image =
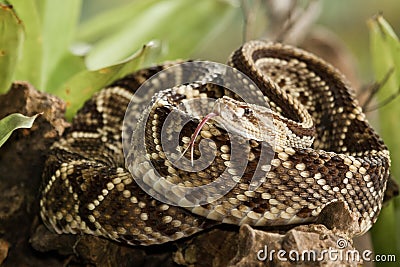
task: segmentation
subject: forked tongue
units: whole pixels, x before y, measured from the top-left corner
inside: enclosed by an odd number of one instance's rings
[[[183,157],[183,156],[187,151],[190,147],[191,149],[191,164],[193,167],[194,155],[194,145],[195,141],[201,130],[203,128],[207,121],[216,116],[219,114],[212,112],[208,114],[200,121],[200,122],[196,128],[187,147],[183,152],[179,158],[178,160]]]

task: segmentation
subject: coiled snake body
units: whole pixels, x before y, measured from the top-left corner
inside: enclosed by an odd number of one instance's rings
[[[358,217],[359,229],[357,235],[366,232],[376,220],[381,208],[390,166],[389,152],[383,142],[369,125],[350,88],[340,73],[318,57],[302,50],[281,44],[253,41],[245,44],[231,55],[229,64],[249,76],[263,93],[262,99],[268,103],[274,121],[279,122],[276,145],[270,147],[273,152],[269,170],[263,169],[261,159],[262,140],[252,135],[243,138],[250,141],[246,152],[248,163],[242,176],[237,179],[231,159],[229,137],[216,118],[212,118],[203,124],[199,136],[192,145],[190,139],[201,118],[192,118],[179,135],[180,152],[194,145],[194,160],[200,155],[198,143],[204,136],[213,140],[214,158],[209,166],[198,172],[187,172],[178,168],[167,158],[159,145],[163,121],[171,110],[179,106],[180,102],[203,94],[217,98],[229,94],[225,89],[208,83],[187,84],[164,91],[152,98],[155,108],[149,110],[149,120],[143,121],[146,155],[156,170],[168,181],[190,187],[208,184],[227,169],[232,175],[225,179],[235,182],[232,189],[220,198],[194,207],[180,207],[161,202],[148,194],[137,184],[134,175],[154,179],[153,170],[138,161],[133,152],[141,139],[132,137],[132,150],[126,160],[123,153],[121,132],[126,109],[132,96],[144,81],[173,63],[141,70],[113,83],[93,96],[75,116],[72,126],[53,147],[46,163],[41,201],[41,216],[46,225],[58,233],[83,233],[96,235],[131,244],[147,245],[163,243],[191,235],[219,222],[260,226],[283,225],[314,222],[323,208],[332,202],[341,201]],[[235,120],[244,127],[259,122],[251,120],[251,114],[257,106],[233,101],[232,126],[236,127]],[[251,177],[261,165],[261,185],[251,189]],[[179,77],[170,72],[164,79],[181,84]],[[133,121],[140,121],[141,112],[137,111],[129,115]],[[177,196],[190,201],[190,196],[182,196],[177,192]],[[183,157],[190,162],[190,152]],[[129,165],[133,170],[132,174],[126,169]],[[152,189],[159,194],[163,194],[162,190]]]

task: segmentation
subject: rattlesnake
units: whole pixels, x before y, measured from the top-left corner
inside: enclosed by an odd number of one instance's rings
[[[260,123],[250,118],[257,106],[228,99],[233,104],[231,118],[234,138],[239,137],[247,146],[244,158],[248,161],[243,174],[238,176],[228,134],[215,116],[201,122],[196,140],[191,138],[202,117],[191,114],[181,103],[201,95],[216,98],[226,95],[233,98],[238,97],[227,89],[205,79],[191,83],[182,82],[179,64],[173,62],[140,70],[117,81],[98,92],[83,106],[62,138],[53,145],[45,166],[41,201],[41,216],[46,225],[58,233],[91,234],[134,245],[159,244],[191,235],[218,223],[247,224],[258,226],[274,226],[313,222],[324,207],[335,201],[342,201],[358,219],[359,229],[356,235],[366,232],[376,220],[381,208],[389,172],[390,163],[389,152],[380,138],[369,125],[346,80],[336,69],[316,56],[300,49],[285,45],[260,41],[246,42],[230,56],[229,63],[237,72],[246,74],[264,95],[260,97],[270,108],[271,121],[281,123],[273,125],[277,131],[274,145],[265,141],[266,132],[261,127],[261,137],[241,129]],[[180,116],[190,119],[180,133],[170,129],[165,133],[177,137],[179,144],[176,156],[186,150],[185,156],[168,158],[160,145],[162,123],[173,110],[179,110]],[[152,108],[147,109],[148,119],[143,119],[144,110],[126,109],[137,105],[129,101],[137,90],[147,79],[163,70],[168,71],[152,80],[152,85],[177,84],[152,96],[146,90],[138,99],[152,99]],[[207,195],[186,194],[158,182],[155,172],[159,173],[165,181],[190,188],[210,183],[223,173],[229,173],[215,188],[233,187],[226,194],[210,200],[214,192],[198,191]],[[177,162],[184,159],[189,167],[200,157],[209,153],[214,156],[209,165],[197,172],[187,172],[175,166]],[[268,163],[262,162],[262,150],[265,143],[273,155]],[[198,142],[206,137],[213,140],[204,150],[200,156]],[[159,200],[167,195],[184,205],[176,206]],[[258,168],[259,186],[252,187],[251,178]],[[204,65],[205,77],[211,77],[213,70]],[[133,129],[128,123],[133,121],[142,128]],[[128,133],[129,138],[122,139],[122,131]],[[249,90],[251,86],[246,83],[241,90]],[[207,203],[199,203],[199,199],[208,199]],[[193,145],[194,151],[192,157],[189,152]],[[142,145],[145,153],[138,152]],[[134,135],[142,129],[142,135]]]

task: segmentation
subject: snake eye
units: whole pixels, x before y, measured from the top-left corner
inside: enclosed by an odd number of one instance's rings
[[[244,115],[250,115],[252,112],[252,110],[248,108],[244,108]]]

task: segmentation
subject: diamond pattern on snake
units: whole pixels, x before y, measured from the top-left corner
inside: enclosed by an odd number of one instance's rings
[[[329,64],[311,53],[284,44],[250,40],[231,54],[228,65],[248,76],[263,93],[257,97],[268,105],[268,110],[253,103],[246,103],[225,88],[203,80],[191,83],[181,83],[182,71],[168,72],[153,81],[154,85],[176,83],[153,96],[144,91],[142,98],[152,99],[153,106],[148,110],[148,120],[142,120],[143,112],[137,109],[125,114],[132,97],[141,85],[152,76],[179,63],[173,62],[140,70],[111,84],[97,93],[85,103],[73,120],[72,125],[52,147],[45,166],[40,204],[42,218],[48,228],[58,233],[90,234],[134,245],[160,244],[189,236],[220,223],[260,226],[276,226],[315,222],[322,209],[334,201],[342,201],[358,219],[359,231],[354,235],[360,235],[369,230],[380,212],[390,168],[389,152],[381,139],[369,124],[353,94],[351,87],[341,73]],[[211,183],[224,174],[222,181],[214,185],[217,190],[232,187],[226,194],[199,205],[173,205],[162,202],[147,193],[151,191],[155,195],[169,194],[184,203],[196,200],[196,195],[185,195],[180,190],[166,192],[162,183],[155,179],[155,171],[170,183],[191,188]],[[187,122],[178,134],[170,127],[165,131],[178,139],[176,153],[167,158],[160,143],[163,123],[171,112],[176,112]],[[192,98],[217,98],[227,108],[226,112],[212,110],[200,115],[191,108],[182,108]],[[238,174],[237,163],[233,158],[231,138],[246,145],[242,152],[247,162],[242,175]],[[181,159],[187,166],[194,165],[203,154],[212,156],[208,166],[194,173],[177,167],[175,163]],[[129,156],[124,157],[122,131],[131,132]],[[123,125],[124,118],[143,128],[144,136],[135,138],[136,129]],[[268,169],[262,159],[263,145],[272,151]],[[147,151],[141,156],[136,156],[134,148],[144,144]],[[255,171],[260,178],[258,186],[252,187],[251,181]],[[263,122],[265,114],[273,121],[274,128]],[[212,77],[214,69],[204,68],[205,77]],[[231,121],[229,131],[221,125]],[[136,179],[143,179],[145,185],[138,185]],[[268,143],[272,134],[275,143]],[[202,192],[211,197],[213,192]]]

